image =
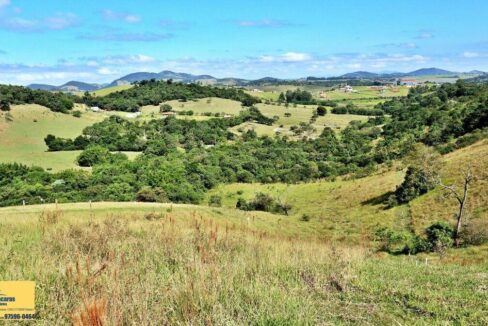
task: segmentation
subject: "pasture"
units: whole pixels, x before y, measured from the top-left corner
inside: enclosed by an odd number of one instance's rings
[[[484,260],[474,261],[471,249],[448,251],[441,260],[435,254],[412,256],[391,256],[378,253],[369,245],[343,245],[311,233],[306,222],[297,222],[291,218],[262,213],[245,213],[228,209],[186,205],[115,203],[96,203],[91,207],[86,203],[41,206],[0,208],[0,236],[3,248],[0,252],[0,279],[5,280],[29,279],[36,281],[36,309],[39,314],[38,325],[82,325],[87,319],[98,325],[113,325],[129,323],[144,325],[231,324],[376,324],[483,324],[487,322],[488,306],[486,248],[478,248],[478,258],[484,249]],[[463,265],[454,262],[464,258]]]
[[[79,110],[83,112],[81,118],[77,118],[69,114],[57,113],[37,105],[19,105],[13,106],[9,117],[5,112],[0,113],[0,162],[5,163],[21,163],[31,166],[39,166],[54,171],[58,171],[71,168],[80,168],[74,163],[80,151],[47,152],[47,147],[44,142],[44,138],[49,134],[53,134],[57,136],[74,138],[80,134],[84,128],[102,120],[110,115],[108,112],[95,113],[87,110],[81,106],[77,106],[74,110]],[[127,153],[130,157],[134,157],[135,153]]]

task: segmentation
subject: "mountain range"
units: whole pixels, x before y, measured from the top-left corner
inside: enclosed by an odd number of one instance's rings
[[[138,72],[132,73],[117,79],[107,84],[100,84],[86,83],[78,81],[71,81],[59,86],[44,84],[31,84],[26,87],[33,89],[37,89],[53,91],[65,91],[69,92],[84,91],[94,91],[99,89],[121,85],[129,84],[140,81],[153,79],[160,80],[166,80],[171,79],[175,81],[188,83],[191,82],[200,82],[208,84],[223,85],[257,85],[267,83],[279,82],[281,79],[270,77],[266,77],[255,80],[250,80],[238,78],[219,78],[209,75],[196,75],[165,70],[159,73],[149,72]],[[397,78],[412,77],[435,76],[454,76],[459,74],[459,73],[437,68],[424,68],[405,73],[398,72],[384,73],[377,73],[365,71],[358,71],[344,74],[340,76],[319,78],[315,77],[308,77],[307,80],[348,79],[366,79]],[[478,75],[485,75],[484,71],[474,70],[465,74]]]

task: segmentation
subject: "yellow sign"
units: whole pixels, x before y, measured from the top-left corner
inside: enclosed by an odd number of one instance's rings
[[[0,320],[5,319],[3,320],[35,319],[35,282],[27,281],[0,281]]]

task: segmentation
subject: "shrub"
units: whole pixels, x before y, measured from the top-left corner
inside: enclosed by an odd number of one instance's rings
[[[160,107],[160,113],[169,112],[171,112],[173,109],[171,105],[167,104],[161,104]]]
[[[137,193],[136,196],[136,200],[140,202],[168,202],[168,198],[166,192],[162,189],[158,187],[153,188],[148,186],[144,186],[146,187],[142,187]]]
[[[327,109],[326,108],[322,106],[318,106],[316,110],[316,114],[319,116],[323,116],[326,115],[327,111]]]
[[[395,192],[396,199],[399,204],[407,203],[413,199],[428,192],[430,190],[434,188],[435,184],[433,180],[422,170],[418,168],[413,167],[409,167],[406,173],[405,178],[402,184],[398,186]]]
[[[216,207],[221,207],[222,205],[222,197],[218,195],[213,195],[211,196],[210,197],[208,203],[209,206]]]
[[[488,221],[485,219],[478,218],[476,219],[470,219],[468,223],[465,225],[460,234],[460,237],[464,245],[481,245],[488,242]]]
[[[453,239],[455,234],[454,229],[451,225],[445,222],[436,222],[430,226],[426,229],[427,241],[430,243],[432,250],[442,252],[446,249],[452,247],[454,243]]]
[[[306,222],[310,221],[311,218],[310,215],[307,214],[303,214],[300,219],[302,221]]]
[[[73,110],[72,115],[75,117],[80,118],[82,114],[82,112],[78,110],[74,111]]]
[[[108,149],[104,147],[97,145],[92,145],[88,147],[82,152],[81,152],[77,159],[78,165],[85,167],[90,167],[94,165],[106,162],[109,160],[110,153]]]

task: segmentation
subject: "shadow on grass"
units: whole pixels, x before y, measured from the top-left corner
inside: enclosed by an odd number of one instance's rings
[[[379,205],[383,206],[382,209],[386,210],[392,207],[388,204],[388,200],[390,196],[394,195],[394,191],[390,191],[383,194],[369,199],[362,202],[361,203],[362,206],[370,205],[374,206]]]

